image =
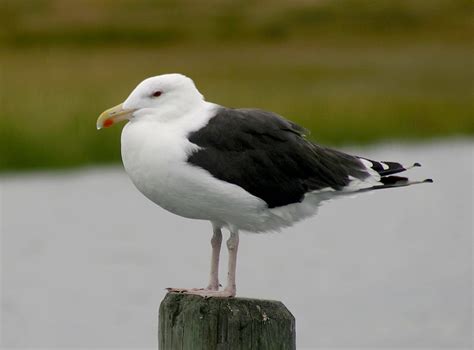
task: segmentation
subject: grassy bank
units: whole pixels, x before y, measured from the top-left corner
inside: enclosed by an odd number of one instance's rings
[[[356,17],[347,15],[350,7],[321,7],[303,12],[301,8],[285,10],[289,2],[277,2],[270,17],[261,6],[229,11],[201,9],[198,17],[192,16],[195,9],[178,8],[185,16],[183,21],[172,25],[172,15],[161,23],[163,34],[174,28],[178,34],[169,34],[169,41],[152,38],[158,26],[149,25],[154,13],[147,13],[148,8],[124,10],[132,2],[120,1],[109,14],[103,6],[81,15],[92,20],[80,22],[81,11],[69,11],[60,18],[56,7],[42,8],[43,14],[24,19],[24,9],[7,21],[8,28],[0,34],[0,170],[58,167],[119,161],[119,127],[96,132],[94,122],[101,111],[122,101],[141,79],[166,72],[181,72],[192,77],[208,100],[233,107],[257,107],[272,110],[301,124],[312,131],[311,137],[321,143],[334,144],[378,141],[386,138],[411,139],[474,134],[472,48],[467,31],[470,27],[456,11],[442,13],[438,11],[376,11],[369,6]],[[9,11],[16,14],[17,5],[11,5]],[[168,4],[168,14],[178,10]],[[65,21],[50,21],[65,17]],[[114,27],[118,34],[110,35]],[[457,14],[457,22],[451,19]],[[280,25],[286,29],[279,32]],[[355,2],[346,1],[347,6]]]

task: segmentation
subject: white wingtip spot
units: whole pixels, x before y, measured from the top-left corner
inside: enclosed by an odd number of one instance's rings
[[[374,164],[370,161],[362,158],[358,159],[361,161],[366,168],[371,169],[372,169],[373,165]]]

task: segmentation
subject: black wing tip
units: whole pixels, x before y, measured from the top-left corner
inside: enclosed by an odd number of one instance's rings
[[[413,167],[421,167],[421,164],[417,162],[416,161],[413,165]]]
[[[433,183],[434,182],[433,179],[426,179],[421,182],[425,183]]]

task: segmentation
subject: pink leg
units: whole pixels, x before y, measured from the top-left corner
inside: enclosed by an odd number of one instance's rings
[[[213,222],[213,235],[211,239],[211,245],[212,249],[211,260],[210,276],[209,283],[207,288],[166,288],[169,292],[184,293],[188,293],[198,291],[203,291],[201,292],[210,291],[217,291],[219,288],[219,282],[218,277],[219,267],[220,253],[222,240],[222,236],[221,227]]]
[[[213,236],[211,240],[212,252],[211,258],[211,262],[210,277],[208,287],[205,289],[216,291],[219,289],[219,281],[218,276],[219,266],[220,252],[222,240],[222,235],[221,228],[214,224],[213,225]]]
[[[235,296],[236,292],[236,271],[237,257],[239,241],[239,235],[238,231],[234,231],[236,232],[231,232],[230,237],[227,242],[228,254],[229,254],[228,263],[227,285],[224,290],[228,292],[232,295],[230,296]]]
[[[180,289],[168,288],[168,291],[173,292],[178,292],[182,293],[189,294],[199,295],[203,297],[234,297],[236,294],[236,272],[237,256],[239,241],[239,234],[237,230],[231,231],[229,239],[227,241],[227,245],[229,257],[228,264],[227,284],[223,291],[209,289],[211,288],[203,289]],[[213,260],[211,264],[211,283],[215,281],[212,273],[215,265],[214,254],[213,255]],[[218,267],[218,259],[216,264]],[[213,247],[213,254],[214,252],[214,245]]]
[[[191,290],[186,293],[199,295],[205,297],[234,297],[236,294],[236,272],[237,256],[239,240],[239,235],[238,231],[231,231],[230,237],[227,241],[227,245],[229,257],[228,264],[227,284],[223,291],[197,290]]]

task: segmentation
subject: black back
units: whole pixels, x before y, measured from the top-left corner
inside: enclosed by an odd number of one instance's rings
[[[305,139],[303,128],[271,112],[253,109],[233,109],[221,107],[205,127],[188,135],[190,141],[202,148],[189,156],[188,162],[209,171],[215,178],[238,185],[266,202],[270,208],[282,206],[302,201],[305,193],[329,187],[339,191],[350,182],[349,175],[362,180],[368,176],[364,166],[357,158],[334,150],[319,146]]]

